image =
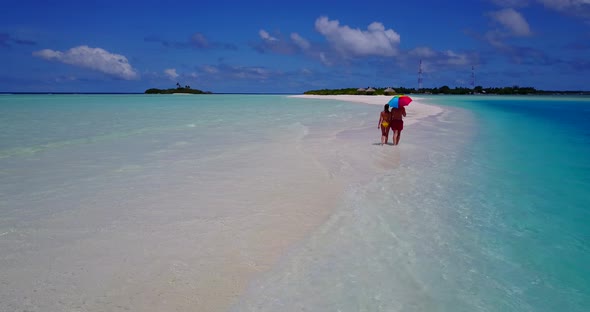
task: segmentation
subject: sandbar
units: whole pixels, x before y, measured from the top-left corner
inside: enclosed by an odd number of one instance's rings
[[[372,105],[378,105],[383,106],[394,96],[370,95],[293,95],[289,97],[298,98],[334,100]],[[427,104],[423,98],[411,96],[413,100],[407,108],[407,116],[404,121],[405,125],[410,125],[415,123],[419,120],[427,117],[441,114],[444,110],[440,107],[429,103]]]

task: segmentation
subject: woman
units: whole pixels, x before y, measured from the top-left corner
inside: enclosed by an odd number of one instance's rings
[[[393,145],[398,145],[403,127],[403,120],[402,118],[406,116],[406,112],[404,107],[402,106],[398,108],[391,108],[390,126],[393,131]]]
[[[387,144],[388,139],[388,135],[390,127],[390,120],[391,114],[389,110],[389,106],[390,105],[386,104],[384,106],[384,110],[380,113],[380,117],[378,125],[378,129],[381,129],[382,134],[381,141],[381,145],[386,144]]]

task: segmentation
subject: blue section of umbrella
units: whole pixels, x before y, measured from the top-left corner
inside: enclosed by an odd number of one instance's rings
[[[388,103],[389,107],[392,108],[398,108],[401,106],[405,106],[409,105],[412,100],[409,96],[403,95],[395,95]]]

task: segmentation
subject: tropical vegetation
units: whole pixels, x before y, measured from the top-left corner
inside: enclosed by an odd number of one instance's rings
[[[391,93],[383,93],[388,88],[371,88],[375,91],[368,92],[364,91],[367,89],[348,88],[338,89],[328,89],[312,90],[304,92],[304,94],[317,95],[373,95],[406,94],[449,94],[454,95],[477,94],[517,95],[551,94],[590,94],[590,91],[556,91],[538,90],[532,87],[521,87],[517,86],[507,87],[491,87],[485,88],[481,86],[477,86],[474,88],[459,87],[451,88],[445,85],[440,87],[430,88],[424,88],[417,90],[414,88],[394,87],[395,92]]]
[[[192,89],[189,85],[185,85],[184,88],[180,83],[176,82],[176,88],[164,89],[151,88],[146,90],[144,94],[171,94],[178,93],[199,94],[210,94],[213,92],[208,91],[204,91],[196,89]]]

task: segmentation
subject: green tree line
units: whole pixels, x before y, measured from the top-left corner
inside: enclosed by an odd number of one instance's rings
[[[209,91],[204,91],[197,89],[192,89],[189,85],[185,85],[184,88],[180,83],[176,82],[176,88],[163,89],[151,88],[146,90],[144,94],[170,94],[179,93],[200,94],[211,94],[211,92]]]
[[[317,95],[381,95],[404,94],[444,94],[455,95],[478,94],[514,95],[548,94],[590,94],[590,91],[558,91],[538,90],[532,87],[521,87],[517,86],[507,87],[491,87],[485,88],[481,86],[477,86],[474,88],[457,87],[451,88],[447,85],[439,87],[431,88],[424,88],[417,90],[413,88],[398,87],[394,87],[395,93],[385,93],[386,88],[372,88],[376,91],[372,92],[358,91],[358,88],[331,89],[312,90],[304,92],[304,94]]]

